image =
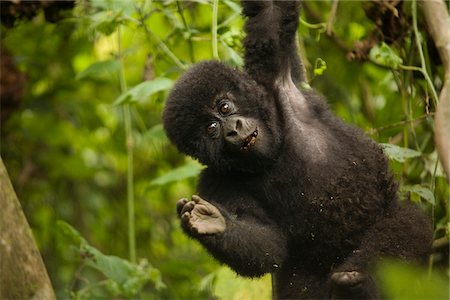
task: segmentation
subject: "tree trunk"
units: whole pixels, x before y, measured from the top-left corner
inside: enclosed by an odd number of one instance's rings
[[[32,299],[54,300],[55,296],[48,276],[46,270],[30,229],[8,176],[6,169],[0,156],[0,262],[0,299]]]
[[[439,97],[439,104],[437,105],[435,119],[435,141],[440,160],[447,175],[447,179],[450,184],[450,17],[444,0],[425,0],[421,2],[423,11],[429,32],[433,39],[443,64],[445,72],[444,84]]]

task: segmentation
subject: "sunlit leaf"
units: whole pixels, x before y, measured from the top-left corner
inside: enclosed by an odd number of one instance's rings
[[[132,88],[125,93],[119,96],[115,101],[113,105],[118,105],[127,103],[140,102],[147,100],[150,96],[158,92],[168,90],[172,87],[173,83],[172,79],[161,77],[150,81],[145,81]]]
[[[230,0],[223,0],[223,2],[235,12],[236,12],[240,13],[241,11],[242,10],[240,5],[239,4],[239,3],[234,2]]]
[[[185,165],[177,168],[151,181],[150,185],[164,185],[173,182],[185,179],[196,176],[199,174],[204,167],[201,164],[194,162]]]
[[[221,267],[216,273],[214,291],[215,296],[219,299],[272,299],[271,282],[271,276],[267,275],[257,279],[252,279],[239,277],[230,269],[226,267]]]
[[[103,78],[107,75],[109,75],[117,73],[120,69],[121,68],[120,64],[117,60],[111,59],[109,60],[108,60],[96,62],[91,65],[77,75],[76,78],[78,80],[88,78]]]
[[[385,153],[391,160],[395,160],[399,162],[404,162],[409,158],[419,157],[423,154],[422,153],[418,151],[412,149],[400,147],[392,144],[389,144],[381,143],[382,148],[383,148]]]
[[[235,50],[224,43],[223,44],[223,48],[226,52],[229,58],[229,63],[234,66],[242,66],[243,64],[244,63],[242,58]]]
[[[135,2],[135,0],[90,0],[90,5],[91,3],[93,7],[106,11],[133,11]]]
[[[446,177],[445,173],[443,169],[442,165],[439,160],[436,149],[433,152],[425,156],[424,157],[424,172],[428,172],[428,174],[434,175],[440,177]]]
[[[421,185],[403,185],[401,189],[402,192],[407,192],[416,194],[428,202],[433,205],[435,204],[435,198],[433,192],[428,188]]]
[[[121,23],[123,21],[121,20],[122,14],[121,12],[107,11],[101,11],[91,16],[91,20],[90,29],[99,31],[105,35],[109,35],[113,33]]]
[[[396,69],[401,65],[403,61],[402,60],[387,44],[383,42],[381,45],[378,45],[372,48],[369,54],[369,58],[376,63],[390,68]]]
[[[390,260],[387,260],[379,266],[378,273],[383,293],[388,299],[449,299],[449,287],[447,279],[442,275],[435,272],[430,274],[424,269]]]
[[[210,0],[192,0],[192,2],[195,2],[201,4],[210,4]]]

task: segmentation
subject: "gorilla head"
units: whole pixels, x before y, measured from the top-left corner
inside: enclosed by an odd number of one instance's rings
[[[269,96],[246,74],[215,61],[198,63],[182,76],[176,84],[168,97],[163,116],[164,126],[169,137],[179,150],[220,171],[227,171],[234,170],[251,172],[271,164],[274,160],[280,147],[279,127],[274,108],[267,105],[275,101],[264,100]]]

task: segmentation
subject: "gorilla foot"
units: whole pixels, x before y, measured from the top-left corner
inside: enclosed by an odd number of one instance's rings
[[[336,272],[331,275],[331,299],[378,299],[378,293],[375,284],[370,276],[361,272],[357,271],[346,271],[344,272]]]

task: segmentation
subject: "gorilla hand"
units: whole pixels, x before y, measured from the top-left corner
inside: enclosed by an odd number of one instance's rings
[[[192,195],[192,201],[188,201],[186,198],[180,199],[177,203],[177,213],[181,220],[182,227],[188,232],[201,235],[206,234],[216,234],[224,232],[226,228],[225,220],[221,213],[215,206],[196,195]]]

